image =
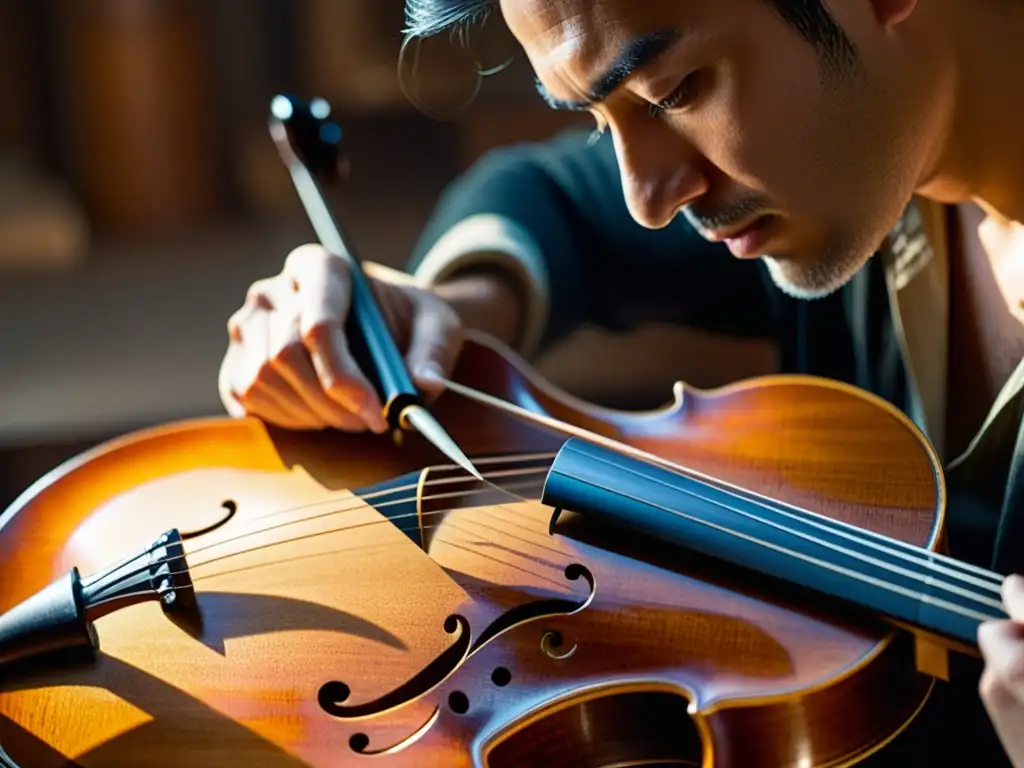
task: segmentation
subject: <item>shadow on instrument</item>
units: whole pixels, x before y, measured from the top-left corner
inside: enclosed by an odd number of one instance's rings
[[[570,691],[582,674],[660,676],[669,665],[713,666],[723,675],[784,678],[794,671],[788,651],[752,621],[729,615],[729,604],[705,600],[688,604],[697,594],[666,582],[667,573],[619,555],[604,555],[548,534],[549,510],[533,502],[446,509],[452,498],[465,505],[475,498],[469,490],[430,505],[429,485],[420,486],[420,514],[444,516],[432,529],[426,554],[371,504],[348,492],[328,492],[303,473],[272,477],[250,471],[213,469],[175,474],[127,489],[93,510],[69,538],[57,561],[89,563],[99,544],[149,537],[174,506],[206,510],[190,522],[205,533],[193,540],[192,564],[198,614],[169,615],[149,603],[106,615],[97,622],[102,649],[94,665],[56,667],[45,673],[23,669],[0,682],[0,704],[26,722],[82,766],[131,765],[143,755],[148,765],[214,765],[222,759],[226,745],[253,765],[329,765],[327,753],[368,751],[402,742],[443,707],[447,713],[431,725],[438,733],[459,731],[459,700],[465,699],[468,718],[477,715],[505,669],[516,684],[505,687],[513,700],[489,710],[491,725],[517,709],[521,681],[531,668],[552,693]],[[47,752],[35,753],[24,733],[4,737],[10,751],[30,755],[22,764],[49,768]],[[724,625],[735,643],[760,653],[730,655],[711,628]],[[215,503],[232,489],[233,514],[219,526]],[[471,662],[499,657],[483,674],[468,671]],[[604,588],[580,576],[583,568],[596,568]],[[451,615],[465,615],[465,623],[452,627]],[[81,727],[84,710],[94,718],[88,728]],[[488,764],[502,764],[501,751]],[[204,575],[205,562],[217,569]],[[45,723],[32,717],[46,711]]]
[[[69,755],[83,768],[246,765],[250,767],[359,765],[382,756],[387,766],[426,768],[551,764],[572,753],[584,767],[662,758],[732,767],[840,764],[866,752],[903,726],[926,696],[931,682],[915,673],[912,650],[875,621],[837,618],[826,602],[784,592],[623,533],[580,528],[568,515],[552,533],[550,509],[537,503],[545,460],[566,438],[449,391],[435,409],[477,467],[506,490],[480,495],[480,483],[454,470],[417,435],[406,435],[400,450],[384,436],[288,433],[249,420],[212,419],[181,423],[127,436],[64,466],[33,488],[0,518],[0,614],[76,566],[85,574],[104,568],[173,525],[184,533],[202,623],[173,620],[154,602],[132,605],[95,621],[102,648],[97,663],[0,679],[0,742],[24,768],[64,766],[50,754]],[[887,412],[850,391],[808,380],[774,379],[709,393],[689,393],[661,412],[640,415],[579,409],[481,343],[468,342],[461,359],[458,380],[530,410],[555,416],[777,498],[921,545],[933,546],[941,506],[934,474],[914,434]]]
[[[601,696],[573,703],[565,708],[548,713],[501,742],[488,755],[487,768],[533,768],[537,766],[575,766],[579,768],[605,768],[609,766],[702,766],[706,752],[702,744],[702,733],[688,713],[688,699],[680,694],[663,691],[650,691],[629,693],[610,691]]]
[[[101,675],[103,700],[117,703],[117,708],[137,715],[110,736],[102,729],[99,738],[89,739],[87,734],[95,725],[96,710],[80,712],[77,720],[65,720],[62,727],[78,730],[79,750],[68,756],[8,717],[0,716],[0,743],[25,768],[57,768],[154,764],[149,756],[162,754],[165,765],[208,765],[212,753],[224,754],[225,749],[243,763],[248,756],[256,757],[257,764],[285,768],[300,768],[308,764],[240,722],[224,714],[174,685],[121,660],[100,653],[95,662],[89,662],[89,677]],[[57,694],[75,678],[73,671],[66,670],[22,675],[3,681],[1,688],[8,692],[36,689]],[[109,705],[98,710],[112,712]]]

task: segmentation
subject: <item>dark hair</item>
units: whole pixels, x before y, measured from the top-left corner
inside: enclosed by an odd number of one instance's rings
[[[826,68],[834,73],[846,71],[856,60],[857,55],[855,46],[826,8],[823,0],[762,0],[773,6],[780,18],[817,49]],[[497,5],[498,0],[406,0],[406,27],[404,31],[408,39],[431,37],[447,30],[455,34],[466,33],[470,27],[484,22]]]

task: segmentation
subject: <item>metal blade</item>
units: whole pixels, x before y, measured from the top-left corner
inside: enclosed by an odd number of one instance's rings
[[[404,409],[402,413],[403,418],[436,447],[453,461],[480,480],[486,482],[482,476],[458,446],[429,411],[417,404]]]

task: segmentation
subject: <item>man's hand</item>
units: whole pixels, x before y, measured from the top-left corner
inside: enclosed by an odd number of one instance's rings
[[[219,374],[219,393],[227,411],[234,416],[254,415],[285,428],[312,430],[330,427],[346,431],[387,431],[379,398],[351,355],[343,329],[350,306],[350,274],[347,262],[315,244],[299,247],[288,256],[281,274],[252,284],[243,305],[228,321],[229,346]],[[365,271],[396,341],[404,353],[414,383],[428,398],[438,396],[457,359],[462,343],[461,322],[453,308],[437,295],[414,285],[407,275],[375,265],[366,265]]]
[[[1002,599],[1010,620],[987,622],[979,628],[978,639],[985,666],[979,687],[980,695],[1005,750],[1014,766],[1024,768],[1024,577],[1012,574],[1003,582]]]

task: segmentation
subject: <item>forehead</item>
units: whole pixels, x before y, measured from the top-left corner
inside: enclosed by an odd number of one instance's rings
[[[531,55],[539,59],[538,64],[550,65],[572,58],[592,58],[600,56],[609,48],[621,43],[633,36],[659,31],[667,24],[678,25],[686,14],[684,7],[688,5],[691,17],[695,3],[684,0],[501,0],[502,13],[511,31]]]
[[[682,35],[688,39],[705,36],[721,25],[724,19],[735,18],[738,5],[749,4],[749,0],[500,0],[501,10],[507,25],[524,50],[538,76],[547,86],[563,92],[567,89],[579,95],[587,92],[593,74],[607,72],[628,44],[640,37],[665,34],[675,37]]]

